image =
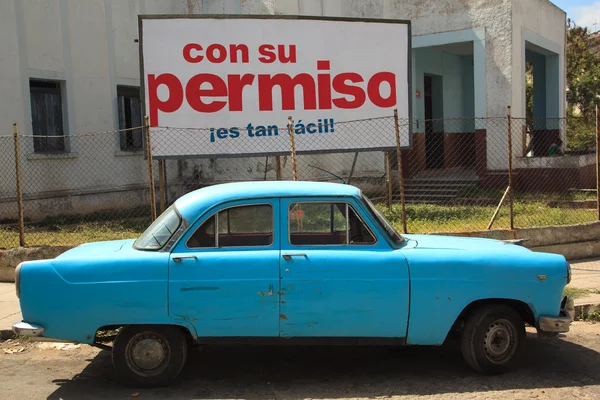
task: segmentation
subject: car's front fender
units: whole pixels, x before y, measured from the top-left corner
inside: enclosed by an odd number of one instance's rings
[[[470,252],[458,250],[435,250],[430,248],[425,250],[410,250],[405,252],[409,265],[411,276],[410,314],[407,344],[439,345],[443,343],[453,325],[464,310],[473,302],[495,299],[499,301],[516,301],[527,306],[533,315],[535,321],[544,316],[559,316],[562,293],[567,280],[567,264],[563,257],[551,254],[523,252],[509,256],[499,253]]]

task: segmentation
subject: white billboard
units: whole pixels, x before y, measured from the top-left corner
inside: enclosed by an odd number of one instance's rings
[[[150,118],[153,156],[160,157],[251,155],[279,154],[289,152],[288,116],[293,118],[297,153],[393,149],[396,145],[392,119],[393,110],[397,108],[400,119],[409,119],[410,24],[405,21],[291,18],[160,17],[140,17],[141,64],[146,115]],[[409,134],[402,136],[402,146],[408,146]]]

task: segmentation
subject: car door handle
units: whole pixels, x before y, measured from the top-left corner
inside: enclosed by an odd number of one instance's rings
[[[288,261],[293,257],[306,257],[306,254],[284,254],[282,255],[285,260]]]
[[[177,263],[178,263],[185,259],[196,259],[197,261],[197,256],[179,256],[177,257],[173,257],[173,261]]]

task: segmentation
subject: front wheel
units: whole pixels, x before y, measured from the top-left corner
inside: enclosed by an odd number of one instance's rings
[[[122,329],[115,341],[112,352],[112,359],[114,367],[120,377],[127,383],[135,386],[146,387],[157,387],[167,385],[177,377],[183,368],[187,357],[187,342],[184,334],[180,328],[172,326],[150,325],[146,326],[127,326]]]
[[[525,339],[525,327],[520,315],[513,309],[504,305],[489,305],[478,309],[469,316],[463,332],[461,345],[463,357],[472,368],[485,374],[497,374],[511,370],[517,365],[524,349]]]

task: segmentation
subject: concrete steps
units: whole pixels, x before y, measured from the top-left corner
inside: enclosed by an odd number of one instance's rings
[[[438,204],[451,202],[456,199],[463,190],[477,183],[477,179],[458,179],[454,180],[450,178],[446,179],[424,178],[414,178],[405,181],[405,198],[407,203],[427,203]]]

